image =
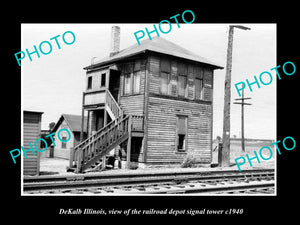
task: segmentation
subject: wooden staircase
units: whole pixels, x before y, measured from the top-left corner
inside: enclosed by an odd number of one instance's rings
[[[131,135],[132,131],[139,131],[144,128],[142,127],[143,116],[131,115],[124,115],[121,109],[113,97],[107,89],[106,102],[105,107],[112,120],[112,121],[92,135],[85,140],[80,143],[71,150],[70,158],[70,162],[69,169],[73,169],[76,173],[81,173],[89,169],[95,170],[99,168],[101,164],[105,164],[104,160],[106,155],[112,150],[119,145],[128,140],[129,144],[131,141]],[[134,125],[132,121],[136,121]]]
[[[112,120],[114,120],[119,117],[123,114],[123,112],[118,104],[108,89],[106,91],[105,108],[106,112],[107,111],[110,116]]]

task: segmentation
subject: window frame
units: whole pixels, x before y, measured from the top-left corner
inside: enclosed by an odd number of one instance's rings
[[[140,94],[141,84],[141,75],[139,71],[135,71],[133,72],[132,87],[132,94]],[[136,83],[136,79],[134,78],[139,77],[138,79],[138,83]],[[135,88],[138,87],[137,89]]]
[[[100,83],[100,88],[106,87],[106,73],[101,73],[100,80],[101,78]],[[104,79],[104,83],[103,85],[103,81]]]
[[[159,93],[163,95],[171,95],[170,90],[171,71],[171,60],[167,58],[162,57],[161,59],[160,57],[160,61],[159,78]],[[166,91],[162,91],[162,75],[165,74],[167,75],[166,83],[167,83],[166,87],[167,85]]]
[[[131,95],[132,91],[131,84],[132,83],[131,80],[131,73],[124,73],[124,80],[123,84],[124,82],[123,89],[123,94],[124,96]],[[129,87],[130,88],[125,88],[127,87],[127,78],[129,81],[128,83]]]
[[[195,77],[194,75],[195,83],[195,100],[204,100],[204,68],[202,67],[198,67],[196,68],[195,69]],[[196,80],[200,80],[200,98],[197,98],[196,84]]]
[[[68,143],[64,142],[61,142],[61,149],[66,149],[67,147],[66,148],[67,145],[66,144]],[[63,135],[62,140],[65,141],[66,139],[65,135],[64,137]]]
[[[87,90],[91,90],[93,87],[93,76],[88,76],[87,79],[88,79],[87,82]]]
[[[178,83],[177,85],[178,97],[187,98],[188,88],[188,64],[187,64],[183,62],[179,62],[178,65],[177,69]],[[184,77],[186,82],[185,81],[185,86],[183,90],[184,95],[181,95],[180,90],[181,90],[181,86],[180,77]]]
[[[177,114],[176,117],[176,141],[175,139],[176,152],[182,153],[186,153],[188,149],[188,116],[186,115]],[[183,118],[184,120],[185,129],[183,149],[179,149],[179,142],[180,136],[184,135],[180,133],[179,132],[179,119],[181,119]]]
[[[124,64],[123,81],[123,96],[127,96],[131,95],[140,94],[141,92],[141,72],[140,74],[141,66],[141,61],[140,60],[133,62]],[[138,89],[136,89],[135,77],[138,76],[139,78]],[[129,88],[128,92],[126,92],[126,79],[129,79]]]
[[[203,77],[202,79],[197,77],[195,78],[195,99],[198,100],[203,100],[204,85],[202,84],[204,84],[203,81]],[[199,89],[200,93],[199,91],[199,98],[197,95],[197,82],[196,82],[198,79],[200,83]]]
[[[188,85],[188,79],[187,75],[180,75],[179,73],[178,78],[178,96],[181,97],[187,98],[187,91],[188,87],[187,89]],[[183,89],[183,94],[182,96],[181,89],[181,79],[179,78],[184,78],[185,80],[185,85]]]

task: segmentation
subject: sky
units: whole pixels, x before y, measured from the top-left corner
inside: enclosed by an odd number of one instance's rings
[[[153,24],[45,24],[22,24],[21,26],[21,52],[26,49],[30,52],[34,51],[34,45],[38,47],[41,42],[48,41],[52,44],[52,52],[47,55],[40,54],[40,58],[35,54],[31,54],[32,62],[27,56],[21,61],[22,93],[22,109],[27,110],[43,112],[42,119],[42,129],[48,129],[51,122],[57,122],[61,114],[70,114],[81,115],[82,93],[84,91],[86,74],[83,68],[91,64],[92,57],[96,61],[109,55],[111,26],[121,26],[120,45],[120,50],[137,43],[133,32],[153,28]],[[277,79],[274,71],[269,70],[276,66],[276,24],[240,24],[252,29],[247,31],[238,29],[234,29],[231,93],[231,103],[239,96],[233,84],[247,80],[254,81],[254,76],[258,77],[264,71],[269,71],[273,76],[272,84],[258,88],[254,84],[252,93],[247,86],[244,97],[250,97],[251,106],[245,106],[245,138],[276,139],[276,85]],[[224,86],[226,67],[226,57],[229,25],[236,24],[188,24],[180,23],[179,29],[176,24],[172,24],[172,30],[167,34],[160,33],[160,36],[197,54],[223,67],[223,70],[215,70],[214,75],[213,128],[213,137],[222,136],[223,126]],[[241,132],[241,105],[231,104],[231,136],[235,135],[240,138]],[[76,40],[72,45],[66,45],[62,40],[62,35],[67,31],[71,31],[75,34]],[[49,39],[58,35],[61,49],[58,49],[55,40]],[[47,44],[43,44],[43,50],[47,52]],[[66,35],[66,41],[72,41],[71,37]],[[262,80],[268,81],[267,77]]]

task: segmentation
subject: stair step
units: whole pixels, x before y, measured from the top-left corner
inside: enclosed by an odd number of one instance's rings
[[[76,168],[76,166],[74,167],[69,168],[71,167],[67,167],[67,172],[75,172]]]
[[[85,143],[84,147],[81,148],[84,153],[82,163],[80,163],[80,172],[85,171],[93,171],[97,170],[102,167],[102,157],[105,156],[118,145],[119,145],[128,139],[128,127],[130,120],[130,116],[121,117],[121,116],[111,122],[105,127],[100,130]]]

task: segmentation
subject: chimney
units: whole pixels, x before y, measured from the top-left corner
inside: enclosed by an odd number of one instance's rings
[[[113,26],[111,32],[111,40],[110,57],[111,57],[118,53],[120,49],[120,27],[118,26]]]

